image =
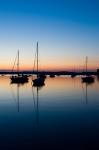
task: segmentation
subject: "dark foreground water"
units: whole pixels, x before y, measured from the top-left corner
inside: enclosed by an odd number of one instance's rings
[[[23,150],[25,149],[30,150],[34,150],[38,149],[42,150],[45,149],[58,150],[56,149],[65,150],[71,150],[77,149],[81,150],[90,149],[99,149],[99,82],[96,77],[95,83],[88,85],[81,83],[80,77],[73,78],[69,77],[61,77],[51,78],[47,77],[46,81],[44,86],[40,88],[32,87],[31,82],[31,77],[29,83],[22,85],[10,84],[9,76],[4,76],[0,78],[0,150],[16,150],[14,149]]]

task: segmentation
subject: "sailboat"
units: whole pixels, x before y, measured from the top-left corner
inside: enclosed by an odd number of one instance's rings
[[[17,75],[12,76],[10,77],[11,81],[11,83],[21,83],[22,84],[28,82],[28,77],[27,76],[22,74],[22,76],[19,72],[19,51],[18,49],[17,59],[18,57],[17,62]]]
[[[33,81],[33,85],[36,86],[41,86],[45,85],[44,82],[45,82],[45,78],[44,77],[39,75],[38,72],[39,68],[38,67],[38,41],[37,44],[36,52],[37,60],[37,65],[36,63],[37,67],[37,75],[36,79],[31,80]]]
[[[82,82],[89,83],[93,83],[94,81],[94,77],[92,75],[88,74],[87,69],[88,57],[86,55],[86,76],[84,77],[82,77]]]

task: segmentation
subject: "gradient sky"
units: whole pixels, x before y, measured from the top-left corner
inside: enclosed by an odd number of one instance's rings
[[[47,70],[54,70],[77,69],[81,69],[84,65],[86,55],[89,59],[88,63],[90,68],[99,68],[99,0],[0,0],[0,69],[12,69],[15,57],[18,49],[20,50],[20,69],[33,69],[34,58],[36,47],[36,42],[39,41],[39,59],[40,69]]]

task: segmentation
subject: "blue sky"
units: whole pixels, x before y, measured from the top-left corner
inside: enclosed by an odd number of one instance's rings
[[[41,69],[56,69],[73,68],[74,66],[77,68],[83,66],[86,54],[89,58],[89,66],[94,66],[98,67],[99,63],[99,4],[99,0],[0,0],[0,58],[0,68],[12,68],[13,64],[16,53],[19,48],[20,52],[20,63],[22,68],[27,68],[31,69],[33,65],[33,60],[36,46],[36,42],[39,41],[39,63]]]

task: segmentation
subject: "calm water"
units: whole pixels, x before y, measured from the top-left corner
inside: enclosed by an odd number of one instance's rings
[[[99,82],[96,77],[95,83],[88,85],[81,83],[80,77],[73,78],[73,79],[68,76],[66,77],[47,78],[44,86],[40,88],[32,87],[31,82],[31,77],[29,83],[22,85],[10,84],[9,76],[0,76],[0,150],[7,150],[16,148],[21,150],[24,149],[30,150],[32,149],[36,150],[37,149],[46,149],[50,148],[52,150],[58,149],[63,150],[69,150],[75,148],[81,150],[87,149],[90,147],[94,149],[99,147],[99,89]]]

